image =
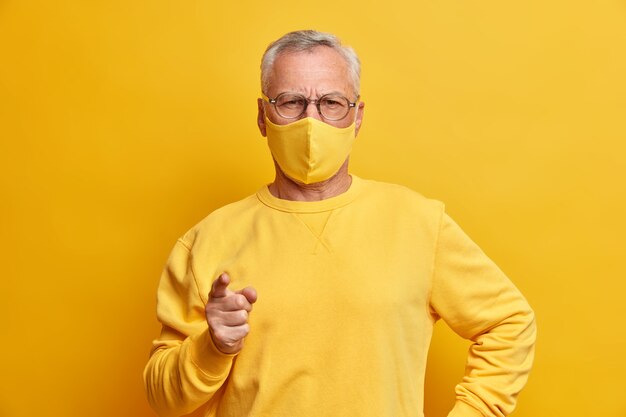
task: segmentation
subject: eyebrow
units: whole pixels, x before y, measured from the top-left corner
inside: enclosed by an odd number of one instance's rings
[[[346,97],[343,92],[336,90],[331,90],[333,91],[325,92],[317,96],[316,99],[327,95],[338,95]],[[308,98],[303,92],[299,91],[290,90],[286,90],[286,91],[281,92],[275,96],[287,93],[300,95],[305,97]]]

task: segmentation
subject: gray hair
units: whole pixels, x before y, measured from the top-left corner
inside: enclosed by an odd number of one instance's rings
[[[275,60],[281,54],[287,52],[295,52],[310,51],[317,47],[323,46],[332,48],[336,51],[343,57],[347,64],[355,95],[359,96],[360,86],[360,61],[356,53],[351,47],[342,45],[340,40],[333,34],[309,30],[302,30],[288,33],[270,44],[267,48],[262,58],[261,65],[261,84],[262,90],[265,94],[269,87],[269,75],[271,74]]]

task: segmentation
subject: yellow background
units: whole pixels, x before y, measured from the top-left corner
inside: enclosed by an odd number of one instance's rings
[[[270,157],[255,125],[259,59],[267,43],[291,29],[310,28],[334,32],[358,51],[363,63],[362,97],[366,104],[364,124],[353,153],[352,171],[362,177],[400,183],[447,203],[449,212],[518,285],[537,312],[539,329],[536,365],[516,412],[517,417],[626,416],[625,255],[626,205],[626,1],[455,1],[447,0],[380,2],[359,0],[299,2],[287,1],[228,2],[192,1],[32,1],[0,0],[0,225],[1,229],[0,328],[0,417],[43,416],[152,416],[142,391],[141,372],[158,327],[154,317],[155,293],[161,269],[176,238],[215,208],[248,195],[273,178]],[[443,417],[453,402],[452,388],[463,372],[465,343],[439,323],[433,343],[427,381],[427,417]]]

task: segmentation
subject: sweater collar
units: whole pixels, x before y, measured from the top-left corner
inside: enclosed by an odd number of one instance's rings
[[[305,213],[315,213],[333,210],[346,205],[353,201],[358,195],[362,186],[362,180],[355,175],[351,175],[352,181],[348,190],[341,194],[330,198],[317,201],[297,201],[281,199],[272,195],[267,185],[261,188],[256,195],[263,204],[274,209],[286,212]]]

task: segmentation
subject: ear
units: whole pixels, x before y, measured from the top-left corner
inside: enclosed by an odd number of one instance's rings
[[[266,131],[265,116],[263,100],[262,98],[258,98],[257,101],[258,105],[258,109],[257,124],[261,134],[264,137],[266,137]]]
[[[355,121],[355,136],[358,135],[362,122],[364,110],[365,103],[363,102],[359,102],[357,110],[357,113]]]

